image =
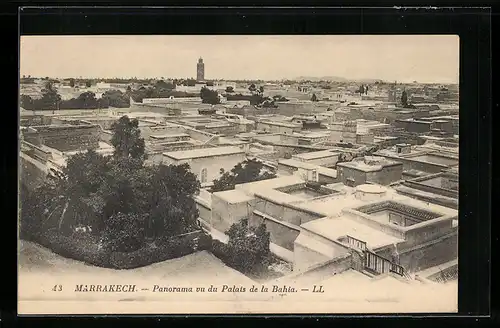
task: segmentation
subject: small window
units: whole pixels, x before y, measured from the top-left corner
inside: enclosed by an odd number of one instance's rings
[[[207,169],[205,168],[204,167],[201,171],[201,183],[206,183],[207,181]]]

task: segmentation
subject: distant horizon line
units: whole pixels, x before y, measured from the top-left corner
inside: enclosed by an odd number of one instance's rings
[[[420,81],[410,81],[412,82],[393,80],[370,78],[357,78],[359,79],[348,78],[337,76],[338,80],[322,79],[322,77],[318,77],[310,76],[309,79],[286,78],[276,79],[264,79],[254,78],[256,79],[248,78],[208,78],[203,81],[207,82],[212,81],[261,81],[265,82],[284,81],[296,81],[294,82],[306,81],[319,82],[323,81],[328,82],[338,82],[342,83],[351,82],[368,82],[373,83],[376,81],[386,83],[395,83],[393,82],[404,84],[445,84],[458,85],[460,82],[442,82]],[[173,80],[186,79],[197,80],[195,77],[182,77],[148,76],[138,77],[136,76],[132,77],[128,76],[114,77],[96,77],[82,76],[75,77],[73,76],[69,77],[39,76],[32,76],[28,74],[22,74],[19,78],[25,78],[44,79],[48,77],[50,79],[61,79],[65,80],[70,79],[95,80],[117,79],[128,80],[134,79],[141,80],[149,79],[154,80]]]

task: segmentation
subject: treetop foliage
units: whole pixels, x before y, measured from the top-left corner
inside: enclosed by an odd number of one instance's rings
[[[202,87],[200,91],[200,98],[202,99],[202,103],[213,104],[211,105],[219,104],[220,102],[219,96],[217,91],[208,89],[209,88],[203,87]]]
[[[24,236],[40,234],[50,228],[58,230],[62,234],[72,234],[72,227],[83,225],[92,227],[92,234],[100,238],[107,247],[115,251],[127,252],[136,249],[145,242],[145,238],[164,238],[191,231],[195,228],[198,216],[198,212],[192,196],[199,192],[200,185],[195,175],[189,171],[189,165],[171,166],[144,166],[144,141],[140,135],[137,120],[131,120],[127,117],[121,117],[113,126],[113,134],[112,142],[115,147],[115,153],[110,158],[91,150],[73,155],[67,160],[67,164],[60,176],[53,177],[32,192],[23,187],[21,194],[22,207],[21,214],[21,229]]]
[[[234,189],[236,184],[246,183],[274,178],[277,177],[275,173],[265,170],[264,164],[260,161],[255,159],[248,159],[243,162],[236,165],[229,172],[225,172],[221,170],[222,175],[220,178],[213,181],[214,184],[212,188],[212,192],[216,192],[221,191],[230,190]]]
[[[120,158],[130,158],[140,160],[141,162],[146,159],[145,148],[145,141],[140,135],[139,123],[137,119],[130,120],[127,116],[122,116],[119,120],[113,123],[110,130],[114,132],[111,141],[114,148],[114,156]]]
[[[270,233],[268,232],[264,223],[257,226],[253,226],[249,225],[248,219],[243,219],[232,225],[226,232],[229,238],[228,244],[227,244],[222,251],[226,254],[223,254],[229,265],[244,273],[249,273],[257,271],[267,262],[266,260],[270,254]]]

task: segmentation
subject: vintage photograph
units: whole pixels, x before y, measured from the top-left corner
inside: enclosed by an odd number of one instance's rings
[[[72,35],[63,36],[20,36],[18,314],[219,314],[320,313],[324,314],[458,312],[459,36],[449,35]]]

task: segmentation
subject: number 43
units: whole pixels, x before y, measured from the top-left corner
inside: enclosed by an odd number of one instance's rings
[[[54,285],[54,288],[53,286],[52,291],[62,291],[62,285]]]

